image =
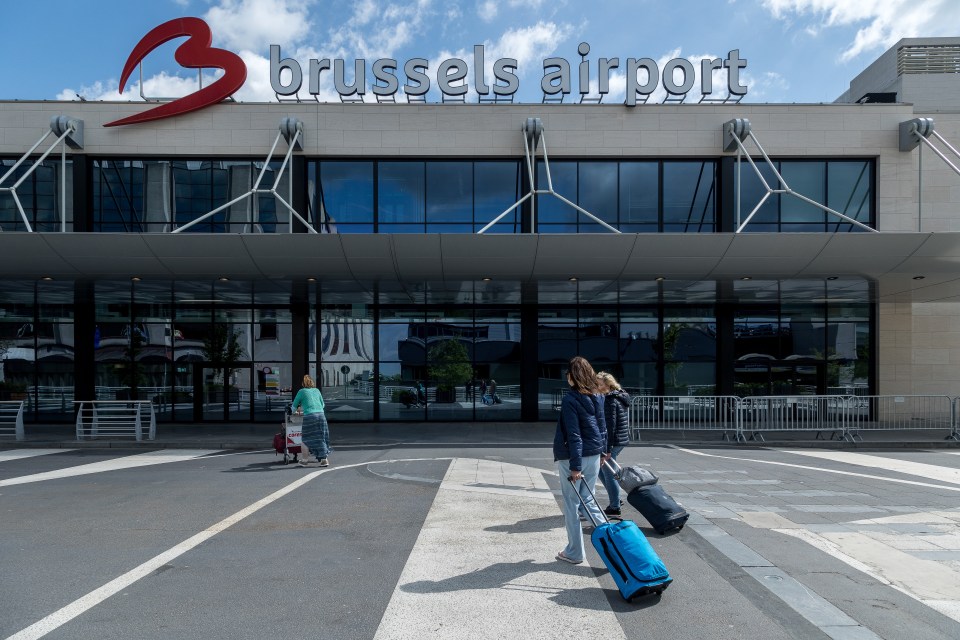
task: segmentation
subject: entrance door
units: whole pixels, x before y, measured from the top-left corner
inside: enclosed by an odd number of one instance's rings
[[[209,422],[249,422],[253,420],[252,407],[253,369],[252,364],[246,363],[235,364],[231,370],[213,364],[200,362],[194,364],[194,420]]]
[[[812,362],[800,363],[793,361],[742,361],[735,364],[735,394],[741,397],[771,395],[816,395],[825,393],[825,365],[821,362]]]

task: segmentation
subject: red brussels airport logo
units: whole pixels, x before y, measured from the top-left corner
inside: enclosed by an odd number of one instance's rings
[[[224,75],[213,83],[193,93],[135,115],[104,124],[105,127],[141,123],[191,112],[222,101],[241,88],[246,79],[246,67],[242,59],[233,52],[211,47],[212,35],[209,26],[199,18],[188,17],[171,20],[156,27],[140,40],[128,58],[121,76],[119,91],[123,91],[126,83],[136,66],[154,49],[175,38],[189,36],[188,40],[178,47],[174,57],[179,64],[187,68],[218,68],[224,71]]]

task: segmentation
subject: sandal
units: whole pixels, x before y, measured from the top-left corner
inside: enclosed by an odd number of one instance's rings
[[[558,560],[569,563],[575,565],[580,564],[584,561],[580,560],[574,560],[568,557],[561,551],[554,557]]]

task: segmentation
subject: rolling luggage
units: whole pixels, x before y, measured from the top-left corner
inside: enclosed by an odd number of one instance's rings
[[[657,477],[643,467],[622,467],[613,459],[604,463],[626,492],[629,504],[639,511],[654,529],[660,535],[673,530],[681,530],[689,518],[689,513],[666,492],[657,482]],[[635,484],[636,478],[642,478],[641,482]]]
[[[654,593],[660,595],[668,587],[672,580],[663,562],[634,522],[629,520],[610,522],[604,514],[605,523],[593,523],[595,528],[591,535],[591,541],[617,585],[623,598],[629,602],[633,598]],[[577,492],[585,511],[593,517],[583,500],[582,496]],[[588,488],[592,501],[597,502],[592,491]]]

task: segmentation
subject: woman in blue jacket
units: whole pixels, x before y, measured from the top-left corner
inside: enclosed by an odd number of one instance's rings
[[[563,397],[554,443],[554,455],[560,480],[566,529],[568,541],[567,546],[556,555],[556,559],[573,564],[582,563],[585,557],[583,538],[578,513],[580,502],[577,491],[583,496],[594,522],[599,523],[605,521],[596,502],[584,488],[589,488],[591,493],[597,482],[601,455],[606,453],[607,439],[604,415],[604,400],[599,390],[596,375],[590,363],[584,358],[578,356],[571,359],[566,374],[567,381],[571,388]]]
[[[305,375],[303,379],[303,388],[299,390],[292,403],[292,409],[298,412],[302,410],[303,415],[302,432],[302,440],[321,467],[329,466],[328,457],[330,449],[329,442],[329,429],[324,413],[324,400],[314,381],[311,376]],[[308,461],[305,455],[300,466],[306,466]]]

